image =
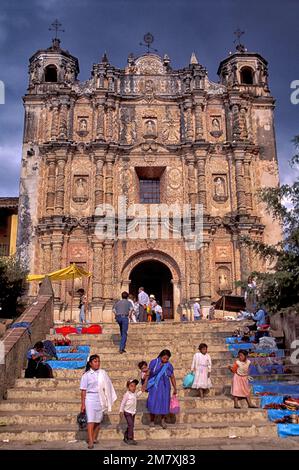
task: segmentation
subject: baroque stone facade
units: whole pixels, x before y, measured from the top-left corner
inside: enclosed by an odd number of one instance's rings
[[[168,56],[161,57],[151,53],[135,58],[130,54],[126,68],[119,69],[110,64],[106,55],[93,67],[90,79],[84,82],[78,80],[79,67],[77,59],[61,48],[59,39],[54,39],[51,47],[37,52],[30,58],[28,90],[24,98],[25,122],[20,191],[20,222],[18,238],[19,249],[32,273],[43,273],[58,269],[74,261],[93,273],[88,295],[93,321],[111,321],[111,305],[122,289],[137,289],[133,274],[141,263],[159,265],[169,272],[168,284],[160,295],[170,318],[178,318],[179,312],[187,308],[190,300],[200,297],[203,306],[207,306],[223,292],[239,293],[235,286],[235,280],[245,280],[252,270],[265,269],[264,265],[240,243],[240,237],[246,235],[274,244],[280,237],[280,227],[273,223],[255,196],[259,188],[278,185],[278,175],[273,118],[274,100],[268,88],[267,63],[260,55],[240,48],[219,64],[219,83],[212,83],[193,53],[189,66],[178,70],[172,70]],[[138,240],[96,236],[95,229],[104,217],[97,209],[104,203],[118,208],[118,196],[127,196],[127,207],[140,201],[140,179],[152,179],[159,182],[161,204],[190,204],[193,209],[200,203],[203,207],[203,245],[198,251],[187,250],[184,238],[150,238],[147,226],[143,237]],[[70,304],[70,283],[54,284],[56,315],[68,315]],[[134,215],[130,214],[124,223],[134,228]]]

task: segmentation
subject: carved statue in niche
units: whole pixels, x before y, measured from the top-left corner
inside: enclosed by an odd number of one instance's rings
[[[154,98],[155,85],[154,81],[150,79],[146,79],[145,81],[140,81],[140,85],[139,86],[141,94],[143,94],[146,100],[149,101],[153,100]]]
[[[213,117],[211,123],[211,125],[212,129],[210,133],[213,137],[218,138],[223,134],[223,131],[221,129],[221,118],[219,117]]]
[[[144,136],[146,138],[156,138],[157,136],[157,134],[156,123],[154,119],[147,119],[144,124],[145,129]]]
[[[73,68],[69,63],[66,67],[65,77],[65,81],[69,83],[73,81],[74,77],[74,73]]]
[[[121,109],[121,128],[120,135],[121,141],[127,144],[132,145],[136,141],[137,137],[137,129],[135,120],[134,111],[133,109],[123,108],[125,109]]]
[[[221,294],[222,291],[223,293],[228,292],[226,293],[231,292],[231,288],[230,275],[229,269],[225,267],[221,267],[217,270],[218,282],[218,290]]]
[[[73,198],[74,202],[81,203],[85,203],[88,199],[88,184],[87,177],[83,177],[79,176],[81,177],[75,177],[74,182]]]
[[[30,69],[30,82],[34,84],[39,82],[41,78],[41,65],[40,60],[36,60],[32,65]]]
[[[218,176],[214,178],[213,185],[213,199],[218,202],[225,202],[227,199],[227,195],[225,178],[222,176]]]
[[[77,132],[78,135],[82,137],[88,135],[88,122],[86,118],[79,118],[79,130]]]

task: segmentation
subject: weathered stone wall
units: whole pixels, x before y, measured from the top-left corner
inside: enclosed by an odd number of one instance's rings
[[[35,302],[15,321],[18,322],[31,322],[31,337],[28,333],[28,330],[21,328],[9,329],[4,336],[2,340],[4,344],[5,358],[5,364],[0,364],[0,400],[5,398],[7,389],[13,386],[16,379],[20,377],[22,371],[26,364],[26,353],[28,349],[38,341],[44,339],[53,325],[53,295],[39,295]]]

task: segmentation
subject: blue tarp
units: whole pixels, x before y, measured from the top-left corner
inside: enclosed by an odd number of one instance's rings
[[[299,394],[299,383],[293,384],[291,384],[287,382],[253,382],[251,383],[253,390],[254,394],[262,392],[266,392],[278,394],[290,395]]]
[[[74,350],[74,346],[56,346],[56,349],[57,353],[70,353],[73,348]],[[76,346],[77,351],[80,353],[84,353],[89,354],[90,352],[90,346],[85,346],[85,345],[83,346]]]
[[[260,404],[261,408],[263,408],[271,403],[282,404],[283,402],[284,395],[279,395],[281,396],[262,396],[260,399]]]
[[[275,356],[278,357],[285,357],[285,353],[284,350],[280,349],[258,349],[251,347],[253,348],[246,348],[240,347],[241,345],[229,345],[229,349],[230,347],[231,346],[235,346],[237,347],[233,348],[230,349],[232,353],[233,357],[236,357],[239,349],[247,349],[247,350],[251,349],[251,352],[258,353],[267,354],[265,355],[270,356],[271,353],[275,353]],[[251,359],[249,356],[249,360]]]
[[[293,436],[299,436],[299,424],[278,424],[277,426],[277,430],[279,437],[286,438],[284,437]]]
[[[58,359],[61,360],[69,360],[71,359],[75,361],[80,361],[84,360],[86,361],[88,357],[88,354],[84,353],[58,353]]]
[[[283,374],[284,372],[284,367],[281,365],[273,364],[269,364],[271,365],[261,366],[257,367],[256,365],[250,365],[249,370],[249,375],[254,376],[263,375],[270,374],[268,375],[277,374]]]
[[[242,343],[242,342],[241,338],[235,337],[226,337],[225,340],[226,340],[226,344],[233,344]],[[250,341],[253,341],[254,340],[254,336],[251,336],[250,339]]]
[[[268,409],[268,416],[269,420],[274,421],[277,419],[281,419],[285,416],[289,416],[290,415],[295,414],[299,415],[299,411],[295,411],[283,410],[270,409],[269,411]]]
[[[47,365],[48,363],[50,365],[52,369],[80,369],[85,367],[87,362],[86,360],[78,361],[59,361],[53,360],[55,361],[47,361]]]
[[[247,350],[250,349],[254,349],[254,347],[253,343],[242,343],[240,344],[230,344],[228,345],[228,349],[231,351],[243,349]]]

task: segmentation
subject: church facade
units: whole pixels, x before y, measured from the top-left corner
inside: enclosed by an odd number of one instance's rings
[[[112,304],[124,289],[136,295],[139,286],[144,286],[148,294],[155,294],[162,304],[166,318],[178,319],[181,312],[189,314],[190,302],[199,297],[204,309],[224,293],[240,293],[234,282],[246,279],[251,271],[265,269],[264,264],[240,241],[244,235],[275,244],[280,238],[280,228],[271,219],[257,198],[257,191],[266,186],[276,186],[279,181],[273,116],[274,100],[270,93],[266,60],[257,53],[250,53],[242,45],[219,64],[219,84],[210,81],[206,70],[192,53],[188,67],[173,70],[168,56],[147,53],[137,58],[130,54],[125,69],[114,68],[105,54],[99,63],[93,65],[90,80],[78,81],[79,67],[78,59],[62,48],[58,39],[54,39],[50,48],[37,51],[30,59],[28,91],[24,97],[25,119],[20,190],[18,248],[31,273],[47,273],[75,263],[92,273],[91,281],[75,281],[75,289],[82,286],[88,290],[88,299],[92,321],[112,321]],[[192,222],[197,205],[203,208],[202,243],[198,249],[186,249],[186,235],[174,236],[170,220],[170,237],[152,236],[147,222],[141,237],[119,237],[117,223],[115,236],[100,234],[97,229],[107,215],[101,208],[106,204],[118,213],[120,196],[126,198],[126,209],[140,203],[146,213],[155,205],[190,205]],[[68,282],[54,283],[56,318],[69,319],[72,285]],[[128,209],[124,224],[133,230],[137,215]],[[36,286],[30,286],[30,294],[34,294]]]

